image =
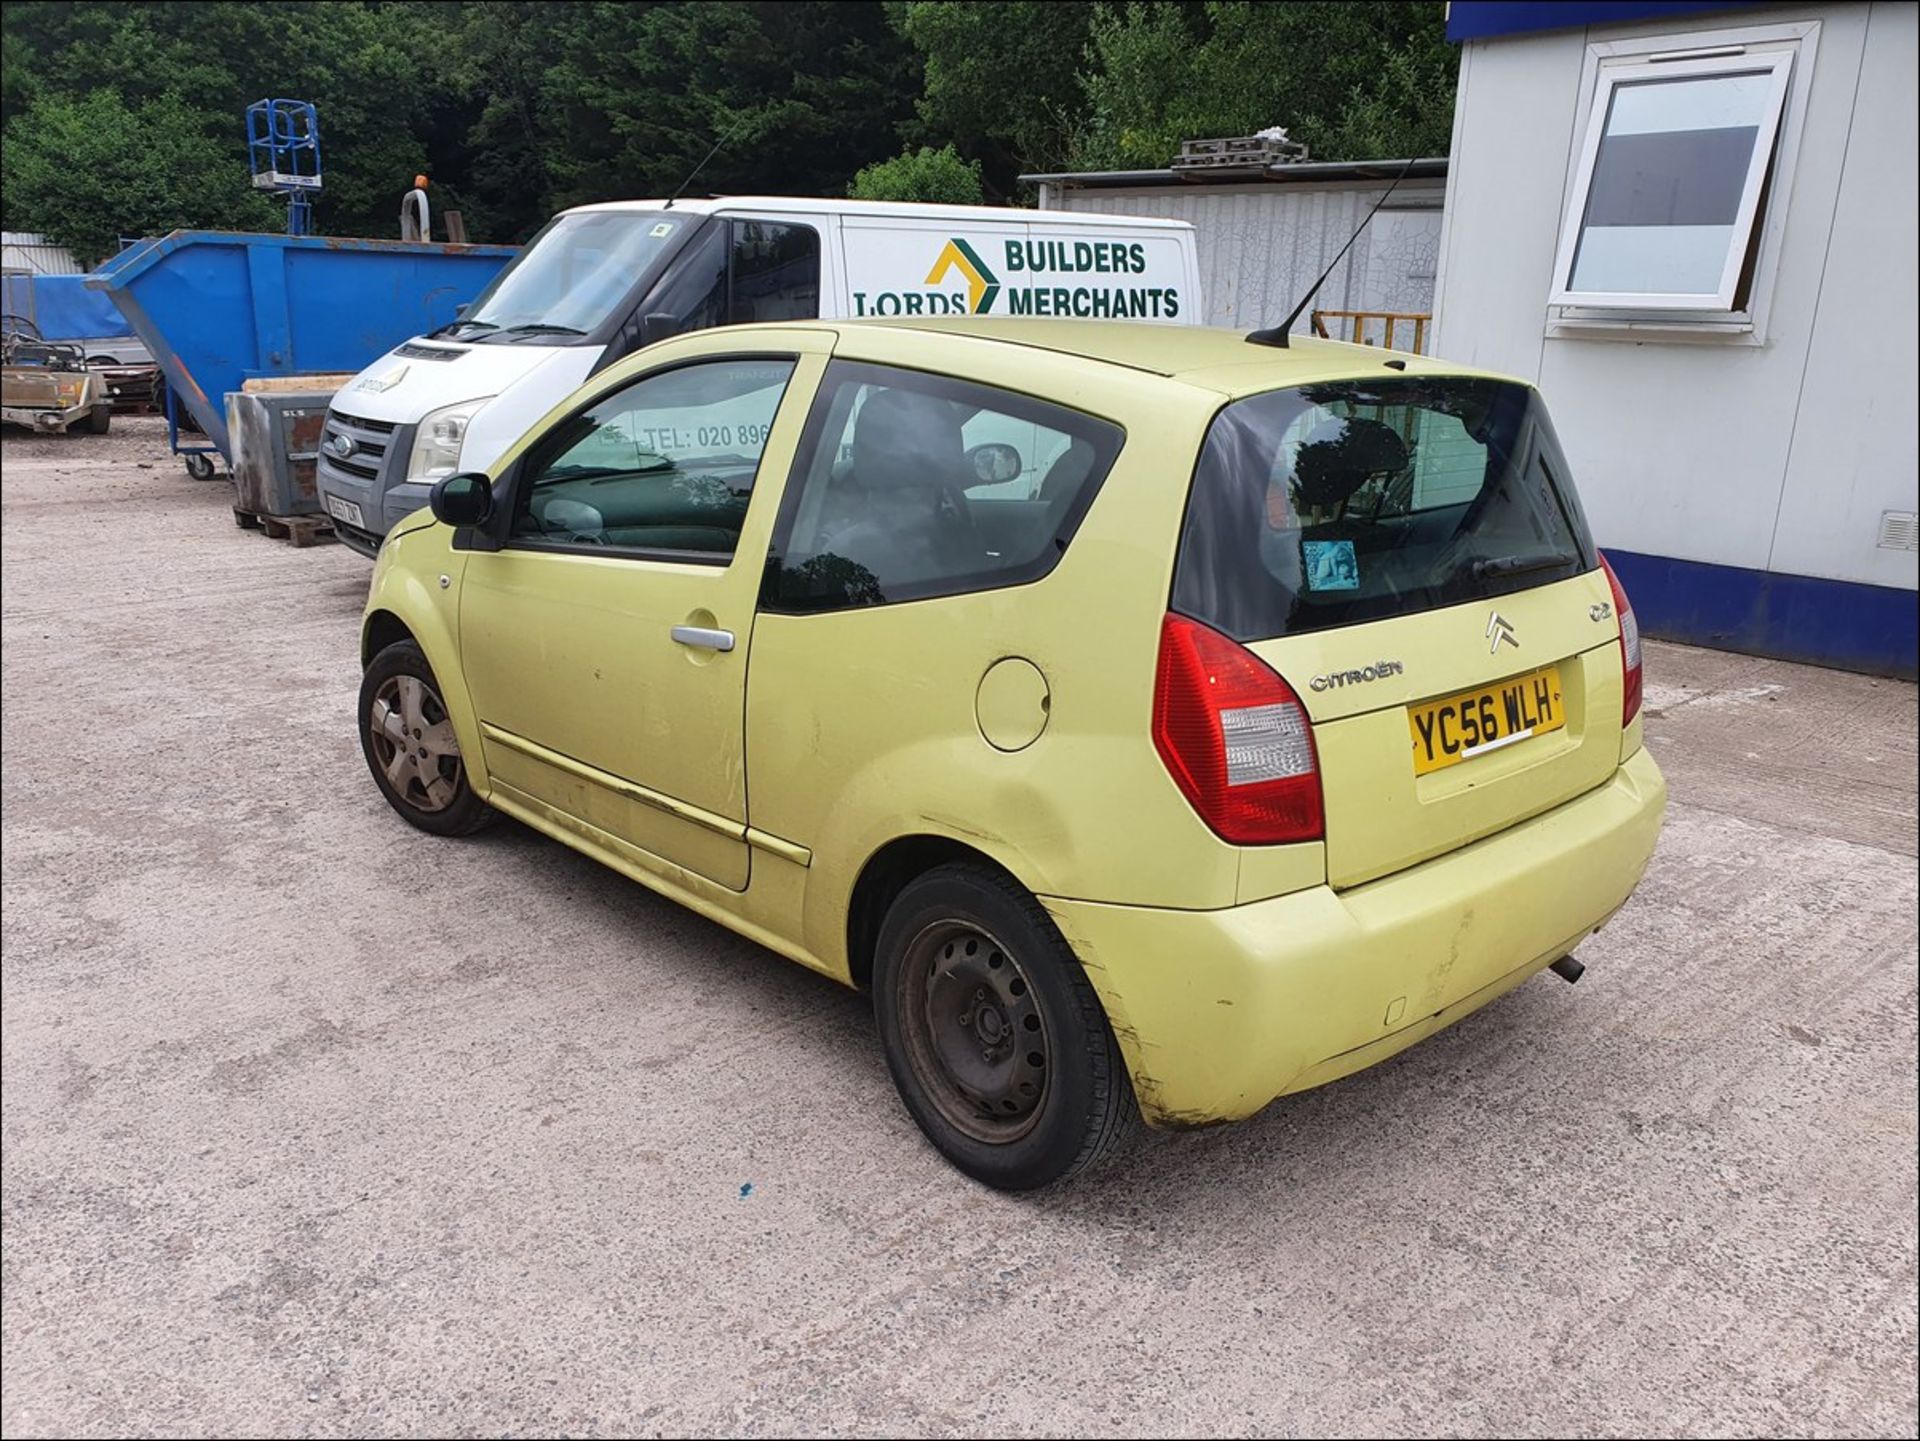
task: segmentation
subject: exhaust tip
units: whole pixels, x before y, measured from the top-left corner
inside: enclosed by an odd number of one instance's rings
[[[1586,967],[1572,955],[1566,955],[1552,962],[1549,968],[1552,972],[1570,984],[1578,982],[1584,973]]]

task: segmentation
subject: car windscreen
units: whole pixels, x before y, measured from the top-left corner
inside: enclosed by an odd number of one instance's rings
[[[1171,608],[1241,640],[1263,639],[1410,614],[1547,584],[1597,568],[1598,561],[1562,454],[1541,400],[1531,387],[1468,377],[1402,377],[1325,383],[1257,394],[1228,404],[1214,419],[1196,466],[1176,568]]]
[[[569,213],[555,218],[444,333],[450,338],[473,343],[499,343],[523,338],[552,345],[594,331],[632,291],[637,281],[671,252],[700,217],[652,210]]]

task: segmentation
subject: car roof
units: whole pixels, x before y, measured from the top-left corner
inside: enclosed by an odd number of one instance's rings
[[[1471,375],[1525,382],[1416,355],[1295,334],[1286,348],[1249,343],[1246,330],[1160,323],[984,316],[832,321],[835,330],[906,330],[1041,350],[1152,374],[1228,395],[1243,395],[1321,380],[1378,377],[1391,366],[1408,374]]]
[[[696,215],[744,211],[997,224],[1035,224],[1104,229],[1154,229],[1173,232],[1192,232],[1192,222],[1165,218],[1085,212],[903,202],[876,202],[835,198],[780,196],[720,196],[695,199],[678,199],[671,202],[674,210]],[[561,213],[655,211],[666,207],[667,201],[658,198],[588,203]]]

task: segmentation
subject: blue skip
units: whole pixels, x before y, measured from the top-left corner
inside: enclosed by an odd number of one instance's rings
[[[323,373],[355,373],[404,340],[448,323],[517,253],[518,248],[211,231],[179,231],[130,246],[86,278],[87,288],[106,292],[162,369],[169,393],[170,441],[175,453],[232,456],[223,398],[251,378]],[[178,410],[184,409],[202,436],[180,441]]]

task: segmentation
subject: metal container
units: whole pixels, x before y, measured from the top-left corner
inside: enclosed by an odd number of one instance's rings
[[[319,372],[356,372],[395,345],[451,321],[518,251],[510,246],[441,244],[209,231],[178,231],[128,247],[86,278],[88,288],[106,291],[161,367],[171,397],[230,465],[233,457],[223,398],[252,378]]]
[[[236,490],[236,508],[255,516],[286,517],[320,512],[315,471],[328,405],[336,387],[310,391],[232,392],[225,396],[231,470]]]

